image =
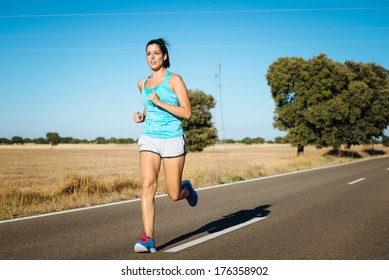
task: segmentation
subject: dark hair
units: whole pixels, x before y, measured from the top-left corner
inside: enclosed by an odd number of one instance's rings
[[[167,54],[167,58],[164,62],[164,68],[166,68],[170,67],[169,53],[168,52],[167,46],[169,46],[169,44],[162,38],[157,38],[159,39],[154,39],[149,41],[146,46],[146,50],[148,46],[152,44],[158,44],[161,50],[163,55]]]

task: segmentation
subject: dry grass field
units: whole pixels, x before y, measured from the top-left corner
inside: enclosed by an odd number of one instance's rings
[[[141,183],[139,169],[139,154],[137,145],[70,145],[60,144],[52,149],[47,145],[0,146],[0,219],[9,219],[14,217],[30,215],[129,199],[139,197],[141,188]],[[184,178],[191,180],[194,186],[198,188],[311,168],[332,165],[357,159],[350,157],[342,157],[330,155],[328,149],[317,150],[313,147],[306,147],[304,155],[296,157],[296,148],[286,145],[270,144],[252,145],[230,144],[212,146],[201,153],[188,153],[184,174]],[[352,147],[352,154],[364,159],[371,156],[369,152],[370,146]],[[163,173],[161,172],[158,194],[165,192]],[[389,149],[376,144],[375,148],[381,154],[389,154]]]

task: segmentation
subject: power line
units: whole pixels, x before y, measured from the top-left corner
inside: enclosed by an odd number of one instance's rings
[[[228,48],[251,47],[266,47],[289,46],[302,46],[325,45],[340,45],[373,44],[388,44],[389,40],[383,40],[379,41],[356,41],[322,42],[312,42],[290,43],[272,43],[250,44],[230,44],[208,45],[193,45],[173,46],[172,49],[185,49],[208,48]],[[4,53],[7,52],[35,52],[58,51],[102,51],[119,50],[117,51],[127,50],[144,49],[144,47],[102,47],[100,48],[54,48],[20,49],[0,49],[0,52]]]
[[[83,13],[75,14],[77,13],[69,14],[47,14],[25,15],[4,15],[0,16],[0,18],[30,18],[53,17],[86,17],[117,16],[126,16],[149,15],[178,15],[201,14],[211,14],[252,13],[281,13],[308,12],[331,11],[355,11],[378,10],[385,10],[389,9],[389,7],[364,7],[358,8],[354,7],[352,8],[311,8],[289,9],[248,10],[227,10],[205,11],[176,11],[154,12],[133,12],[111,13]]]
[[[90,47],[92,48],[46,48],[26,49],[0,49],[0,53],[3,52],[45,52],[66,51],[109,51],[113,50],[116,51],[131,50],[140,49],[144,49],[144,47],[108,47],[94,48]]]
[[[323,27],[325,28],[308,28],[286,29],[263,29],[241,30],[233,30],[197,31],[173,32],[159,32],[159,34],[163,35],[198,34],[220,34],[243,33],[251,33],[274,32],[307,32],[330,31],[360,31],[383,30],[388,30],[389,27],[337,27],[329,28]],[[62,37],[88,37],[111,36],[123,36],[144,35],[148,35],[155,34],[155,32],[124,32],[118,33],[112,32],[114,33],[82,33],[48,34],[30,34],[0,35],[0,39],[19,38],[39,38]]]
[[[325,42],[312,42],[290,43],[271,43],[249,44],[233,44],[207,45],[203,45],[181,46],[176,46],[172,48],[224,48],[247,47],[261,47],[284,46],[294,46],[317,45],[334,45],[361,44],[382,44],[389,43],[389,40],[382,40],[380,41],[353,41]]]

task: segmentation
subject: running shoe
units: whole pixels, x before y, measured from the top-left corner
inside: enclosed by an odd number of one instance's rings
[[[153,239],[149,237],[148,238],[144,233],[139,236],[139,241],[135,244],[134,249],[135,252],[138,253],[155,253],[156,251],[155,243]]]
[[[181,185],[183,189],[188,189],[190,192],[190,194],[186,199],[191,207],[195,207],[197,205],[198,201],[198,197],[197,193],[193,188],[189,180],[186,180],[182,181]]]

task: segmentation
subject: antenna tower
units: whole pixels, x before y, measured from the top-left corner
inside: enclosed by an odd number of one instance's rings
[[[216,92],[219,99],[219,106],[220,126],[219,137],[221,144],[222,145],[223,145],[224,139],[224,129],[223,110],[222,102],[221,83],[221,65],[219,61],[218,62],[216,66],[216,73],[215,77],[216,81]]]

